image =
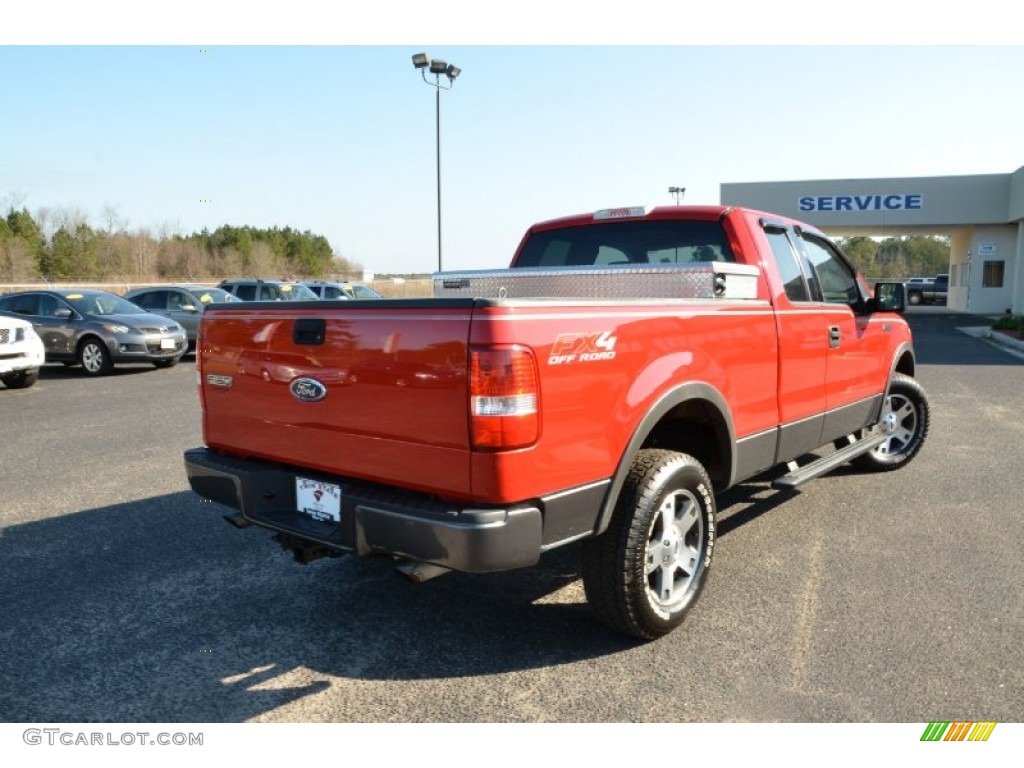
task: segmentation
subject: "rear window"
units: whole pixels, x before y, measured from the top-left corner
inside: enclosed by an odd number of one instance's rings
[[[533,267],[559,267],[670,266],[714,261],[731,262],[735,259],[720,223],[716,221],[659,220],[655,221],[625,221],[564,228],[537,233],[529,237],[515,264],[516,268]]]

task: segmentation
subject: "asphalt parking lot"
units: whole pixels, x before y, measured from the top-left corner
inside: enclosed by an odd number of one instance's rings
[[[30,390],[0,390],[0,648],[0,722],[470,721],[586,722],[605,721],[1024,721],[1024,525],[1024,360],[955,330],[980,320],[933,308],[908,313],[915,332],[920,380],[932,399],[932,430],[922,453],[903,471],[869,476],[841,469],[788,495],[771,490],[767,481],[744,484],[720,499],[719,540],[709,586],[682,628],[655,643],[642,644],[610,634],[592,619],[584,602],[574,547],[549,553],[535,569],[492,575],[451,574],[420,586],[408,583],[385,560],[329,559],[300,567],[261,530],[238,531],[221,520],[222,510],[189,492],[181,452],[202,442],[192,356],[173,369],[123,368],[100,380],[50,365]]]

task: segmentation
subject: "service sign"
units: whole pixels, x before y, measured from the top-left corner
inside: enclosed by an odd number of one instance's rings
[[[923,210],[923,197],[922,193],[902,194],[874,194],[801,196],[798,200],[798,208],[802,212],[912,211]]]

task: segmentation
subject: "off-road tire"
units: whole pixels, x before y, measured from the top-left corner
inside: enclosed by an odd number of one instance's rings
[[[653,640],[677,628],[696,601],[704,585],[712,557],[715,531],[715,503],[712,484],[703,466],[690,455],[659,449],[640,450],[624,482],[607,531],[582,543],[582,577],[587,600],[598,620],[613,630],[642,639]]]

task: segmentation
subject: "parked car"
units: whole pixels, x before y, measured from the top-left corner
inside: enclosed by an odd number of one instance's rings
[[[319,281],[304,281],[304,285],[314,292],[320,299],[331,300],[347,300],[380,299],[384,298],[382,295],[365,285],[358,283]]]
[[[300,282],[280,280],[253,279],[234,279],[222,281],[218,287],[244,301],[290,301],[317,300],[318,296],[306,286]]]
[[[109,373],[115,363],[150,363],[158,367],[170,367],[178,362],[187,349],[186,330],[173,320],[146,311],[129,301],[110,292],[98,290],[38,290],[13,293],[0,297],[0,311],[22,316],[32,324],[43,342],[47,360],[63,362],[68,365],[81,364],[87,375],[99,375]]]
[[[174,320],[186,329],[190,348],[194,348],[197,340],[199,323],[203,310],[210,304],[225,302],[240,301],[236,296],[220,288],[215,288],[199,285],[185,284],[187,285],[166,285],[135,288],[126,292],[124,298],[146,310]]]
[[[36,382],[40,368],[45,361],[45,353],[42,341],[36,333],[31,322],[13,316],[0,313],[0,379],[8,388],[15,389],[30,387]]]

